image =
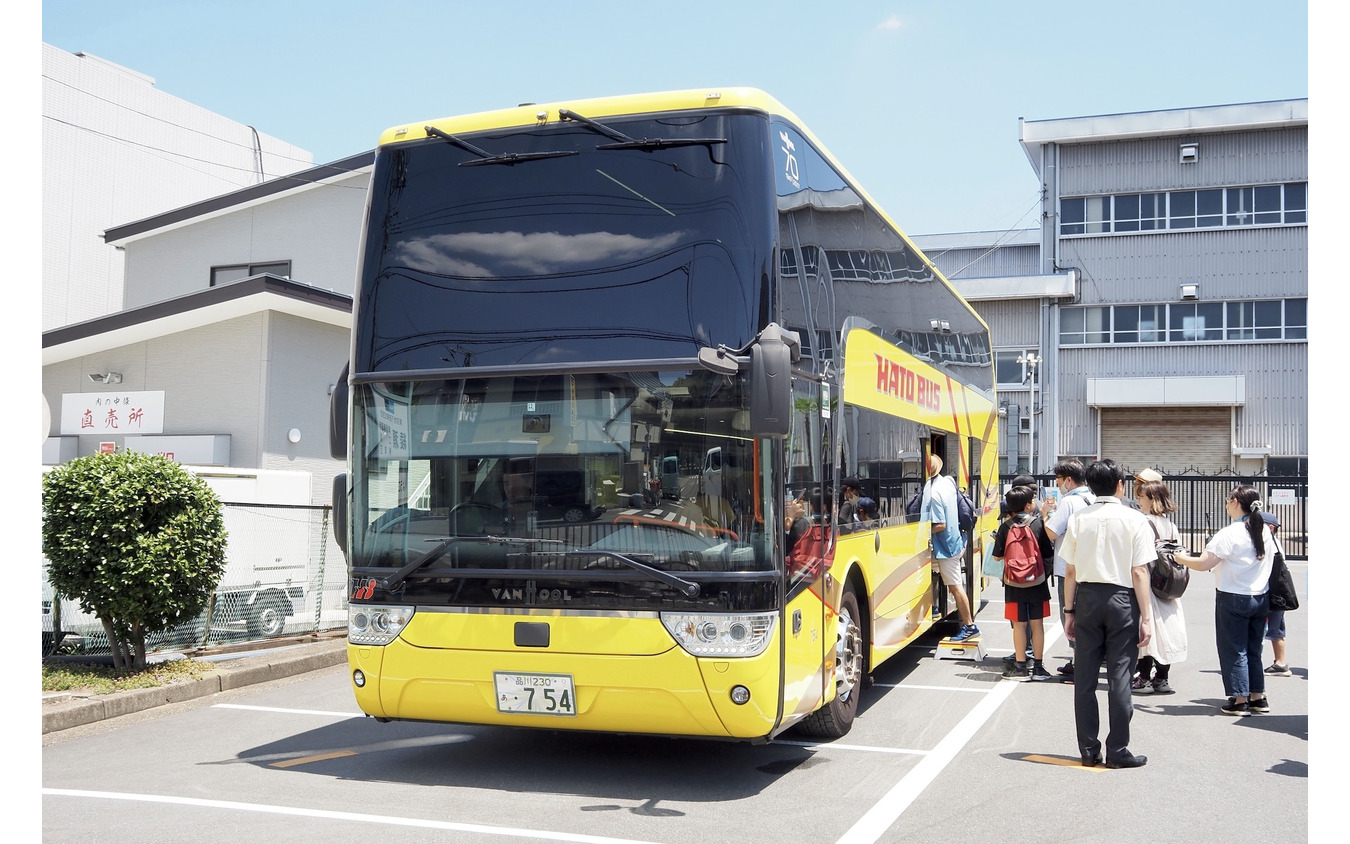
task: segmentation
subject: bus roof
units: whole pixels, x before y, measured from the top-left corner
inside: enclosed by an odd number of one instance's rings
[[[550,121],[557,121],[559,108],[571,109],[587,117],[600,118],[671,111],[684,111],[703,108],[736,108],[755,109],[787,118],[800,127],[800,121],[778,101],[761,90],[745,87],[712,89],[697,89],[617,96],[537,104],[529,103],[510,108],[450,117],[393,127],[385,131],[379,139],[379,146],[427,138],[426,125],[451,134],[515,127],[534,126]]]

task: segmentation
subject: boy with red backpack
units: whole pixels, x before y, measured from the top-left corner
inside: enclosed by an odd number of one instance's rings
[[[1005,616],[1013,625],[1014,657],[1024,657],[1005,667],[1002,675],[1004,679],[1043,681],[1053,679],[1043,666],[1044,619],[1050,615],[1050,595],[1044,559],[1053,558],[1054,546],[1034,514],[1036,495],[1034,487],[1014,486],[1005,495],[1005,501],[1010,517],[1001,524],[995,536],[992,556],[1004,563]],[[1025,660],[1027,629],[1029,625],[1031,634],[1032,662],[1030,668]]]

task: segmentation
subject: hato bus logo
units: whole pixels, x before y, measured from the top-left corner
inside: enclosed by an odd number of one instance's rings
[[[375,590],[376,583],[375,579],[369,579],[364,585],[358,584],[350,596],[350,600],[367,600],[372,598]]]

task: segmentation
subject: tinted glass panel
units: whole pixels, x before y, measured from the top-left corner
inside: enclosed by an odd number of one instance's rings
[[[633,138],[725,138],[729,142],[648,150],[595,148],[613,140],[578,122],[481,133],[466,140],[491,154],[567,152],[577,154],[494,165],[450,142],[434,139],[379,153],[372,184],[366,263],[357,297],[358,335],[370,339],[355,351],[354,371],[434,370],[454,367],[693,357],[702,346],[743,347],[769,318],[772,234],[766,121],[760,116],[700,113],[694,116],[603,121]]]
[[[1082,198],[1066,199],[1061,201],[1061,230],[1063,234],[1082,234],[1085,229],[1084,225],[1086,210],[1086,200]]]
[[[1279,339],[1282,335],[1283,309],[1283,301],[1264,301],[1255,303],[1255,313],[1256,335],[1257,339]]]
[[[558,608],[636,608],[660,603],[731,610],[729,603],[771,607],[778,579],[709,582],[694,599],[628,561],[697,582],[701,576],[772,571],[777,534],[763,529],[777,517],[777,501],[756,499],[770,479],[754,473],[772,464],[736,426],[748,403],[744,380],[699,371],[477,378],[357,385],[355,389],[351,566],[380,569],[383,578],[442,544],[444,553],[406,580],[406,600],[416,603],[497,606],[525,604]],[[542,591],[508,600],[502,596],[533,586]]]
[[[1195,226],[1194,220],[1195,210],[1195,191],[1177,191],[1169,194],[1169,216],[1170,220],[1169,224],[1171,228],[1191,228]]]
[[[1223,190],[1216,189],[1197,191],[1197,225],[1201,227],[1218,226],[1222,224],[1223,201]]]
[[[1285,304],[1285,338],[1290,339],[1307,339],[1307,299],[1286,299]]]

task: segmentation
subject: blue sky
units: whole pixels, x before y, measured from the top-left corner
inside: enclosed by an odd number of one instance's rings
[[[73,52],[88,52],[155,78],[159,89],[313,152],[318,164],[370,149],[383,129],[397,124],[534,102],[661,90],[746,85],[763,88],[795,111],[903,228],[911,234],[1004,229],[1034,225],[1038,184],[1019,144],[1019,121],[1305,97],[1308,93],[1308,4],[1215,0],[1102,4],[1045,0],[1041,2],[739,2],[695,0],[650,4],[596,0],[500,3],[310,0],[207,2],[49,0],[41,5],[40,40]]]

